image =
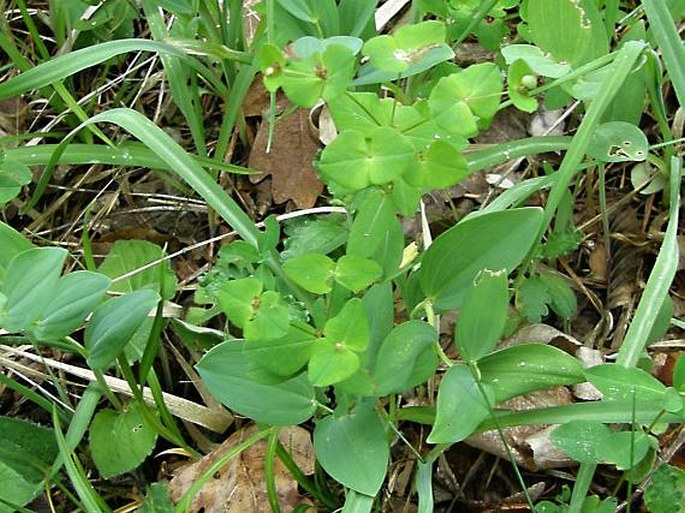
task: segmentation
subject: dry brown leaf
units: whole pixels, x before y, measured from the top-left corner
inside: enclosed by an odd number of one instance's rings
[[[606,282],[609,272],[609,265],[607,257],[607,250],[604,244],[598,242],[595,246],[589,256],[589,267],[591,271],[591,276],[595,279],[602,282]]]
[[[549,438],[550,433],[556,426],[529,425],[503,429],[504,437],[517,463],[531,471],[572,466],[578,464],[553,445]],[[538,391],[511,399],[497,406],[517,411],[566,405],[573,403],[570,391],[563,386],[547,390]],[[508,454],[498,432],[493,430],[472,436],[465,440],[467,444],[503,458],[508,459]]]
[[[204,485],[192,501],[189,512],[194,513],[272,513],[267,498],[264,471],[266,448],[266,440],[260,440],[243,451],[236,457],[231,460]],[[177,471],[169,484],[169,488],[172,500],[178,502],[191,485],[217,460],[240,443],[257,432],[255,425],[237,431],[212,452],[201,459]],[[313,474],[315,457],[310,435],[305,429],[296,426],[282,429],[279,434],[279,440],[305,474]],[[305,500],[298,495],[297,483],[283,464],[276,458],[275,465],[275,482],[280,505],[283,511],[290,511]]]
[[[274,202],[281,204],[291,199],[298,208],[311,208],[323,189],[323,184],[319,181],[312,164],[316,153],[320,147],[317,141],[312,137],[309,119],[309,110],[299,109],[293,113],[279,120],[276,124],[270,153],[266,153],[269,127],[267,122],[261,122],[248,162],[249,167],[263,172],[262,174],[250,176],[250,181],[255,184],[271,174],[272,180],[272,191]]]

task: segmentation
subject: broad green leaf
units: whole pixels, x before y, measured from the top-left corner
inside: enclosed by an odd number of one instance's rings
[[[31,329],[32,334],[40,341],[57,340],[70,334],[77,329],[86,318],[88,314],[94,310],[104,297],[111,283],[110,279],[101,274],[87,271],[77,271],[62,277],[57,284],[50,302],[46,306],[40,317]]]
[[[677,358],[675,364],[673,368],[673,386],[680,392],[685,392],[685,353],[680,353]]]
[[[44,487],[43,481],[58,454],[58,450],[52,430],[18,419],[2,416],[0,420],[0,488],[0,499],[7,501],[18,506],[24,506],[34,498]],[[0,503],[0,513],[11,513],[15,510]]]
[[[536,111],[538,107],[538,102],[536,98],[528,94],[530,90],[537,86],[537,77],[526,63],[522,60],[516,60],[508,67],[508,79],[507,84],[509,96],[515,107],[525,112],[532,113]]]
[[[647,70],[648,66],[643,65],[629,74],[624,81],[611,104],[608,107],[603,118],[606,121],[623,121],[634,125],[639,126],[645,106],[644,98],[645,100],[646,85],[648,74]],[[647,41],[647,34],[644,21],[639,20],[631,24],[631,25],[621,39],[621,44],[628,41]]]
[[[433,46],[444,44],[446,35],[445,24],[432,20],[414,24],[407,24],[400,28],[392,35],[382,35],[369,39],[364,45],[362,51],[365,56],[369,57],[371,64],[376,68],[382,71],[401,73],[407,71],[410,66],[420,61]]]
[[[516,307],[530,323],[539,323],[543,318],[549,314],[548,306],[551,302],[551,298],[550,293],[542,281],[539,276],[532,276],[521,283],[516,291]]]
[[[540,280],[548,292],[550,299],[550,305],[556,314],[562,319],[568,320],[577,312],[577,300],[574,292],[564,279],[550,272],[543,272],[540,276]]]
[[[344,94],[352,79],[354,73],[355,55],[348,47],[341,44],[330,44],[322,53],[317,53],[306,59],[289,61],[281,72],[278,83],[289,98],[295,103],[306,108],[312,107],[318,99],[322,98],[328,102],[335,100]]]
[[[255,278],[250,277],[231,281],[224,284],[218,292],[218,296],[219,304],[231,323],[243,330],[245,325],[252,317],[255,307],[255,303],[259,300],[263,287],[262,282]]]
[[[350,130],[355,130],[365,135],[370,135],[378,126],[392,126],[391,116],[393,99],[381,99],[377,94],[366,92],[350,92],[337,101],[328,106],[338,132],[342,134]],[[402,105],[396,105],[397,113],[404,110]]]
[[[297,256],[288,260],[283,264],[283,268],[287,276],[300,286],[306,290],[318,294],[324,294],[331,291],[335,265],[332,259],[323,254],[315,253],[309,253],[303,255]]]
[[[523,208],[485,214],[462,221],[439,236],[424,254],[419,275],[419,280],[422,290],[440,312],[461,307],[469,286],[481,269],[506,269],[508,273],[515,268],[536,240],[542,218],[542,210],[538,208]]]
[[[142,289],[131,293],[111,299],[96,308],[86,328],[84,337],[85,345],[88,354],[87,361],[92,368],[103,369],[110,365],[118,356],[152,309],[155,308],[160,299],[159,295],[151,289]]]
[[[42,483],[33,483],[26,480],[17,472],[7,465],[2,461],[0,461],[0,479],[4,485],[0,489],[0,499],[17,506],[23,506],[29,503],[43,488]],[[14,507],[10,507],[0,502],[0,513],[14,513],[17,511]]]
[[[377,69],[369,63],[362,65],[357,76],[352,83],[355,86],[360,86],[384,83],[406,78],[426,71],[444,62],[454,58],[455,54],[451,47],[445,43],[441,43],[432,46],[422,52],[413,54],[410,58],[413,59],[406,70],[401,72],[387,71]]]
[[[621,121],[611,121],[598,126],[587,151],[588,155],[602,162],[645,161],[649,148],[649,143],[644,132],[634,125]]]
[[[244,343],[243,352],[247,359],[255,365],[264,368],[273,373],[283,377],[291,376],[305,366],[310,358],[312,347],[318,339],[312,327],[302,323],[293,323],[289,328],[287,334],[281,338],[269,340],[258,339]]]
[[[583,369],[578,360],[564,352],[554,347],[542,344],[523,344],[506,347],[482,358],[478,362],[482,382],[491,386],[495,393],[496,402],[500,402],[519,395],[556,386],[574,384],[584,381]]]
[[[372,374],[375,387],[374,393],[379,396],[384,396],[395,393],[399,394],[424,382],[434,375],[438,363],[438,359],[433,347],[437,340],[437,333],[433,327],[423,321],[408,321],[395,327],[382,342],[378,352]]]
[[[401,262],[404,245],[404,233],[400,223],[395,214],[391,200],[383,191],[375,189],[368,192],[358,209],[351,227],[347,248],[347,254],[370,258],[376,261],[383,268],[384,276],[392,276],[397,270]]]
[[[449,368],[443,377],[439,387],[435,422],[427,440],[431,443],[455,443],[465,439],[473,433],[481,422],[489,416],[490,407],[494,404],[494,394],[488,384],[481,385],[486,395],[482,394],[472,372],[466,365],[458,364]]]
[[[4,280],[7,268],[11,260],[19,253],[33,248],[33,245],[18,232],[10,226],[0,221],[0,291]]]
[[[321,7],[325,2],[320,0],[275,0],[289,13],[299,19],[306,22],[315,23],[319,22],[323,14],[323,11]]]
[[[363,41],[357,37],[345,36],[335,36],[322,39],[309,36],[305,36],[298,39],[292,43],[292,48],[298,57],[304,59],[308,58],[317,53],[324,52],[330,45],[338,44],[346,47],[356,55],[362,49]]]
[[[274,291],[265,291],[257,301],[258,305],[252,318],[245,323],[243,331],[246,341],[267,340],[274,340],[282,337],[287,334],[289,325],[289,313],[288,308],[283,302],[280,294]]]
[[[345,255],[337,261],[334,273],[336,282],[355,293],[357,293],[368,287],[382,275],[383,271],[381,267],[373,260],[355,255]]]
[[[353,411],[340,417],[333,415],[327,416],[316,424],[313,438],[317,459],[327,473],[344,486],[370,496],[376,496],[386,476],[389,454],[389,449],[385,431],[385,425],[374,410],[374,401],[358,403]]]
[[[354,374],[360,366],[360,358],[358,354],[344,344],[339,342],[334,342],[328,339],[321,339],[313,344],[308,367],[308,375],[309,379],[314,386],[324,387],[335,384],[348,378]]]
[[[527,7],[527,18],[530,34],[535,45],[544,51],[551,53],[556,60],[566,62],[575,67],[608,53],[608,39],[601,16],[594,0],[529,0]]]
[[[330,215],[323,217],[308,219],[300,224],[286,224],[285,232],[288,236],[284,241],[285,250],[281,253],[282,259],[287,260],[297,256],[309,253],[315,253],[328,254],[343,245],[347,241],[348,231],[346,220],[342,215]]]
[[[33,178],[30,170],[27,166],[20,162],[10,158],[4,158],[0,163],[0,207],[14,198],[19,195],[23,186],[29,184]]]
[[[597,422],[572,420],[555,429],[550,436],[552,442],[570,457],[581,463],[595,464],[600,463],[611,463],[624,470],[630,468],[639,462],[645,457],[651,446],[649,438],[645,433],[631,433],[630,431],[614,432],[607,425]]]
[[[633,468],[645,458],[653,447],[658,447],[658,442],[653,437],[642,431],[637,432],[625,431],[619,432],[612,432],[611,436],[605,445],[600,448],[600,456],[605,461],[615,465],[620,470],[628,470]]]
[[[254,379],[249,372],[250,363],[243,353],[246,342],[230,340],[222,343],[211,349],[198,363],[196,367],[207,389],[220,401],[236,413],[246,416],[260,423],[279,425],[297,425],[310,418],[316,409],[314,391],[305,374],[276,385],[267,385]]]
[[[39,318],[52,298],[60,278],[62,267],[67,256],[67,250],[53,247],[31,249],[17,254],[10,262],[7,269],[4,283],[1,291],[6,296],[4,328],[10,332],[21,331],[30,328],[32,323]]]
[[[340,34],[347,34],[351,36],[360,37],[368,30],[375,30],[373,19],[377,4],[377,0],[341,0],[338,4],[338,11],[340,15]]]
[[[665,464],[661,464],[652,475],[650,484],[647,487],[644,494],[644,501],[651,513],[685,513],[685,471],[675,466]]]
[[[153,262],[161,260],[165,255],[161,247],[148,241],[140,240],[120,240],[115,242],[105,259],[98,269],[99,272],[113,279],[130,273]],[[176,293],[176,276],[167,261],[158,263],[125,279],[114,282],[111,291],[125,293],[145,288],[149,288],[159,293],[163,299],[171,299]]]
[[[404,216],[411,217],[415,215],[418,209],[421,196],[421,189],[408,184],[404,178],[400,178],[394,182],[391,194],[395,209],[398,213]]]
[[[524,44],[516,44],[503,47],[501,51],[506,63],[510,65],[519,60],[523,61],[530,69],[535,74],[553,78],[559,78],[571,72],[571,65],[555,61],[549,54],[545,54],[541,49],[536,46]]]
[[[587,380],[600,390],[606,399],[619,400],[617,399],[630,400],[635,399],[638,403],[649,402],[662,403],[666,389],[665,385],[650,374],[638,368],[628,368],[614,364],[605,364],[585,369]]]
[[[89,444],[94,463],[103,478],[107,479],[135,469],[150,455],[155,446],[157,438],[157,433],[146,421],[143,412],[143,407],[138,403],[131,403],[121,412],[110,409],[100,410],[94,417],[90,427]]]
[[[474,284],[467,293],[457,321],[455,335],[457,347],[462,357],[468,361],[475,361],[489,353],[497,343],[503,332],[507,318],[509,301],[507,277],[505,270],[493,271],[485,269],[476,276]]]
[[[431,142],[428,148],[418,153],[418,165],[410,168],[404,175],[407,182],[420,188],[420,192],[450,187],[460,182],[471,173],[466,160],[460,152],[451,143],[441,140]],[[441,134],[434,134],[432,138],[441,138]]]
[[[601,449],[608,441],[611,436],[612,432],[610,428],[604,424],[597,422],[575,420],[571,420],[553,430],[550,436],[551,442],[569,456],[580,463],[584,463],[593,464],[602,463]]]
[[[49,466],[53,464],[58,452],[53,430],[32,423],[21,419],[4,416],[0,416],[0,462],[13,470],[23,479],[35,484],[40,484],[45,478]]]
[[[355,130],[344,131],[330,144],[323,150],[319,164],[319,169],[323,178],[352,191],[356,191],[371,185],[381,185],[389,183],[398,178],[413,164],[414,148],[410,141],[396,130],[388,127],[378,127],[367,136]]]
[[[144,501],[136,513],[173,513],[174,509],[174,506],[171,499],[167,481],[159,481],[149,485]]]
[[[461,136],[472,137],[476,135],[479,129],[487,128],[498,109],[502,92],[502,79],[498,66],[492,63],[483,63],[470,66],[462,71],[450,75],[440,79],[431,92],[429,99],[429,106],[436,123],[444,129]]]
[[[354,298],[347,302],[336,316],[328,320],[324,327],[324,334],[327,339],[334,344],[340,344],[346,348],[358,352],[364,351],[368,344],[370,335],[369,326],[366,310],[361,300]]]
[[[391,283],[387,281],[380,284],[375,285],[366,292],[362,300],[367,313],[370,331],[370,340],[367,349],[360,354],[361,367],[351,378],[335,385],[336,389],[352,395],[371,396],[376,396],[376,388],[372,379],[371,370],[375,364],[380,345],[393,328],[394,320],[393,294]]]

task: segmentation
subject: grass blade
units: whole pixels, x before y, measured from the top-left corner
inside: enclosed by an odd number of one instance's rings
[[[120,166],[143,167],[153,169],[172,170],[167,164],[159,159],[157,155],[141,144],[128,142],[113,147],[95,144],[70,144],[60,156],[57,165],[74,165],[103,164]],[[13,148],[6,148],[5,153],[10,158],[28,166],[42,166],[47,165],[59,144],[44,144],[36,146]],[[257,174],[259,171],[236,165],[222,162],[209,158],[190,155],[198,164],[206,169],[210,169],[244,175]]]
[[[220,185],[214,181],[194,159],[166,133],[143,115],[131,109],[119,108],[103,112],[91,118],[87,123],[109,122],[118,125],[142,142],[146,146],[171,169],[187,182],[245,241],[257,248],[260,235],[252,220],[243,211],[233,199],[229,197]],[[78,129],[70,133],[58,147],[46,169],[54,166]]]
[[[160,55],[173,98],[186,120],[198,153],[205,157],[207,153],[203,120],[199,106],[200,99],[191,93],[197,89],[188,87],[191,78],[188,70],[180,59],[174,56]],[[150,28],[151,33],[155,40],[162,41],[168,35],[166,26],[160,12],[159,3],[146,0],[142,3],[146,19]]]
[[[669,220],[662,245],[629,328],[617,355],[617,363],[626,367],[635,367],[646,343],[660,308],[678,269],[679,251],[677,238],[680,201],[681,162],[679,157],[672,157],[670,173],[670,195]]]
[[[681,106],[685,106],[685,48],[666,3],[662,0],[644,0],[643,4],[652,30],[651,32],[662,52],[667,70]]]
[[[52,417],[58,446],[70,479],[79,497],[83,503],[83,507],[87,513],[102,513],[106,512],[111,513],[111,510],[97,493],[86,476],[84,470],[73,451],[69,449],[61,429],[59,418],[56,409],[53,409],[53,413]]]
[[[645,47],[645,43],[630,41],[622,47],[612,64],[613,70],[602,83],[569,147],[557,173],[558,177],[550,193],[544,213],[544,218],[539,236],[540,239],[549,225],[572,179],[578,170],[598,124],[600,123],[602,115],[614,97],[620,86],[631,71]]]
[[[38,89],[57,82],[78,72],[106,61],[111,58],[125,53],[137,51],[147,51],[171,55],[181,58],[198,71],[217,91],[222,96],[226,94],[226,88],[216,76],[198,61],[179,49],[171,45],[143,39],[124,39],[98,44],[60,56],[24,72],[0,85],[0,101],[34,89]]]

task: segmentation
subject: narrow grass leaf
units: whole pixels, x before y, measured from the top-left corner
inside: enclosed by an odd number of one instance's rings
[[[679,249],[677,237],[679,222],[680,190],[681,178],[681,157],[672,157],[670,171],[670,195],[669,220],[662,245],[629,328],[619,351],[616,362],[626,367],[634,367],[637,363],[644,348],[648,342],[650,333],[658,316],[659,311],[677,270],[679,259]]]
[[[650,24],[652,35],[656,40],[661,50],[667,70],[681,106],[685,106],[685,48],[682,40],[673,18],[670,13],[666,2],[659,0],[644,0],[643,4]]]
[[[172,55],[183,59],[191,66],[199,70],[219,93],[226,93],[226,88],[214,75],[196,60],[177,48],[170,45],[142,39],[124,39],[102,43],[87,47],[52,59],[0,84],[0,101],[29,91],[47,86],[88,68],[102,63],[114,57],[128,52],[147,51]]]
[[[69,478],[83,504],[86,513],[111,513],[111,509],[107,505],[97,493],[88,479],[83,468],[77,458],[72,449],[68,448],[62,431],[57,411],[55,406],[52,417],[58,446],[64,462]]]
[[[223,189],[220,185],[213,180],[191,156],[167,134],[160,128],[140,113],[131,109],[119,108],[101,113],[90,119],[87,123],[108,122],[119,125],[142,142],[195,190],[213,208],[220,214],[229,225],[233,227],[244,240],[257,248],[260,234],[249,217]],[[49,164],[53,166],[75,133],[77,128],[59,146]]]

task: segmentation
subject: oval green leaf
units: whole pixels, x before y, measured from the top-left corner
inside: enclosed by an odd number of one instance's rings
[[[522,344],[504,348],[480,359],[478,363],[482,382],[491,386],[495,393],[495,397],[498,402],[523,394],[556,386],[574,384],[584,381],[583,369],[578,360],[566,353],[554,347],[542,344]]]
[[[297,425],[309,419],[316,409],[314,390],[305,374],[278,384],[267,385],[257,380],[250,375],[250,363],[244,354],[245,342],[230,340],[217,345],[204,355],[196,367],[207,389],[221,402],[235,412],[262,423],[276,425]]]
[[[87,271],[76,271],[60,279],[56,287],[55,294],[46,307],[41,317],[32,329],[32,334],[40,341],[57,340],[71,333],[78,328],[88,315],[100,302],[104,297],[111,283],[110,279],[101,274]]]
[[[536,240],[542,218],[542,210],[538,208],[523,208],[485,214],[462,221],[438,237],[423,256],[419,277],[419,281],[423,291],[439,311],[460,308],[470,285],[481,269],[506,269],[508,273],[518,265]]]
[[[59,281],[63,265],[68,253],[64,249],[52,247],[30,249],[17,254],[9,263],[2,290],[7,299],[4,308],[5,312],[4,327],[9,332],[21,331],[30,328],[32,323],[41,316],[54,294]]]
[[[465,365],[460,364],[450,367],[443,377],[439,387],[435,422],[428,438],[428,443],[455,443],[468,437],[475,431],[479,424],[489,416],[490,408],[494,403],[494,394],[487,384],[483,384],[484,396],[475,380],[472,371]]]
[[[131,339],[150,311],[155,308],[160,299],[159,295],[151,289],[141,289],[141,290],[111,299],[97,307],[87,325],[84,337],[86,350],[88,354],[87,361],[90,367],[103,370],[113,362]]]
[[[102,410],[95,415],[90,427],[89,444],[94,463],[103,478],[108,479],[114,476],[133,470],[138,467],[153,450],[157,439],[157,433],[146,421],[142,410],[142,406],[137,403],[131,403],[122,413],[109,409]]]
[[[374,410],[374,401],[364,403],[359,403],[351,413],[338,417],[331,415],[318,422],[314,430],[314,443],[317,459],[325,470],[339,483],[365,495],[376,496],[386,476],[389,454],[389,449],[385,431],[385,426]]]
[[[297,284],[306,290],[313,293],[320,294],[324,294],[330,292],[332,288],[333,271],[335,266],[334,261],[325,255],[317,253],[310,253],[294,257],[288,260],[283,264],[283,268],[287,276]]]
[[[455,334],[457,347],[461,355],[468,361],[477,360],[490,352],[498,341],[504,329],[507,318],[509,301],[507,276],[504,270],[495,272],[485,269],[476,278],[476,283],[468,292],[458,318]]]

